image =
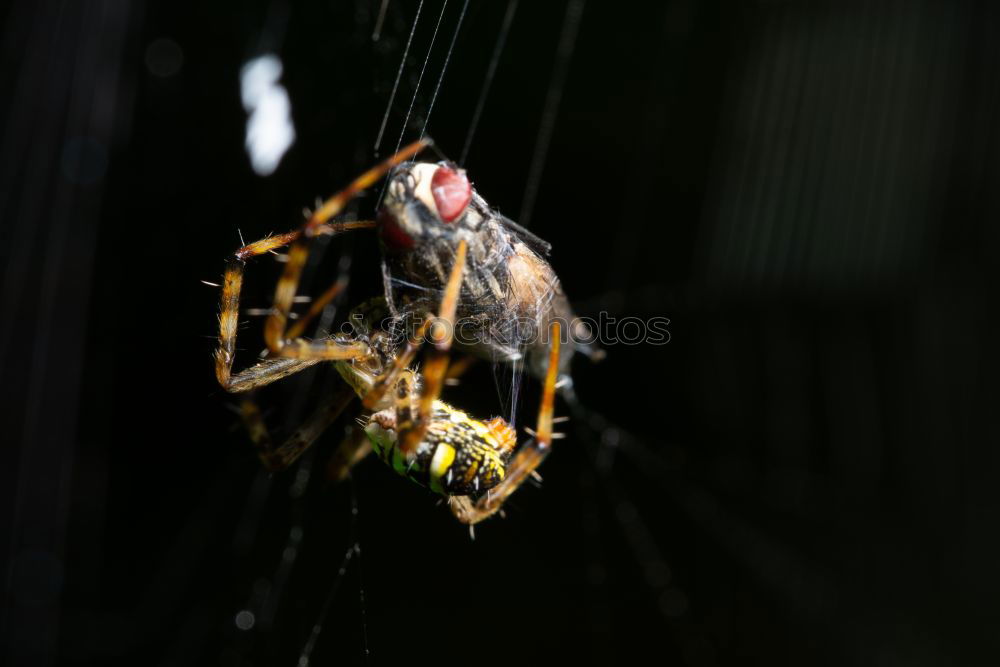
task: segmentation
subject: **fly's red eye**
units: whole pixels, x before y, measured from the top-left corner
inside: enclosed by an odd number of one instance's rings
[[[431,184],[431,189],[440,218],[445,222],[452,222],[461,215],[471,200],[471,187],[464,171],[452,169],[446,166],[441,166],[434,173]]]

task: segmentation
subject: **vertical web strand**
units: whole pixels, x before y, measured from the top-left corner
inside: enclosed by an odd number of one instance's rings
[[[332,605],[334,599],[352,558],[355,553],[356,543],[352,543],[346,551],[338,570],[334,581],[321,609],[319,617],[312,627],[310,634],[301,652],[297,663],[297,667],[307,667],[310,662],[311,655],[322,631],[323,625]]]
[[[354,485],[353,478],[350,478],[351,500],[350,537],[348,546],[322,607],[299,656],[296,667],[308,667],[311,657],[335,598],[352,559],[357,558],[360,568],[360,560],[361,552],[358,528],[358,507],[356,490]],[[366,664],[369,657],[364,592],[362,579],[360,594],[362,625],[362,631]]]
[[[423,127],[419,137],[422,141],[425,135],[428,122],[442,84],[456,42],[469,4],[469,0],[465,0],[455,28],[451,42],[447,53],[425,117]]]
[[[421,68],[413,93],[412,97],[403,122],[399,138],[393,153],[398,152],[402,144],[409,121],[429,60],[448,2],[448,0],[444,0],[440,14],[434,29],[424,62]],[[383,185],[377,200],[380,207],[388,184],[388,178],[383,180]]]
[[[354,536],[354,550],[357,562],[359,585],[359,599],[362,630],[362,648],[366,665],[370,660],[370,651],[368,642],[367,621],[366,601],[364,583],[364,573],[362,565],[362,555],[360,543],[360,523],[357,499],[357,492],[353,477],[350,477],[352,519]]]
[[[444,0],[442,6],[440,14],[434,29],[424,62],[419,73],[410,103],[405,116],[399,138],[394,152],[397,152],[401,146],[412,111],[431,55],[441,23],[447,7],[448,0]]]
[[[386,14],[389,2],[389,0],[382,0],[379,12],[373,32],[371,40],[376,42],[380,39],[382,27],[383,27]]]
[[[399,68],[396,77],[386,108],[385,113],[374,146],[374,151],[376,158],[379,153],[379,149],[384,133],[390,112],[398,87],[408,54],[419,19],[424,2],[424,0],[420,0],[409,36],[403,52]]]

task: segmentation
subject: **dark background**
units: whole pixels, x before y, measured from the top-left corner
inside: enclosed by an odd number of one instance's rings
[[[284,3],[276,1],[189,8],[166,2],[18,2],[4,13],[0,195],[0,365],[4,453],[0,474],[0,525],[4,525],[3,664],[155,664],[294,665],[311,639],[311,663],[531,663],[553,659],[700,665],[996,665],[1000,554],[995,316],[1000,88],[1000,8],[989,2],[585,2],[571,59],[557,59],[557,44],[574,36],[565,2],[520,4],[465,167],[488,202],[519,219],[546,107],[563,90],[529,225],[554,246],[552,261],[580,314],[671,318],[669,345],[610,346],[603,364],[579,360],[573,376],[589,417],[575,420],[545,465],[543,489],[523,488],[512,500],[507,518],[480,525],[475,542],[430,495],[372,459],[359,466],[352,482],[329,487],[321,471],[344,429],[338,424],[293,471],[263,474],[211,369],[218,292],[199,280],[215,281],[239,241],[293,228],[317,196],[329,195],[375,160],[372,148],[418,3],[391,0],[380,41],[370,39],[379,2]],[[472,1],[426,130],[452,159],[460,154],[507,5]],[[254,175],[243,147],[246,117],[239,99],[239,67],[266,51],[280,54],[298,138],[272,177]],[[380,291],[376,241],[363,231],[318,249],[304,291],[315,295],[352,260],[346,307]],[[275,432],[286,433],[337,381],[321,369],[292,378],[259,395]],[[382,153],[396,144],[441,4],[426,1],[391,114]],[[510,390],[480,363],[448,397],[479,416],[505,412]],[[404,139],[418,135],[463,3],[448,4]],[[251,265],[244,305],[266,307],[278,267],[267,258]],[[259,321],[248,317],[240,339],[246,362],[260,346]],[[522,425],[534,419],[538,383],[528,379],[518,413]],[[371,193],[350,213],[372,215]],[[164,38],[180,50],[149,48]]]

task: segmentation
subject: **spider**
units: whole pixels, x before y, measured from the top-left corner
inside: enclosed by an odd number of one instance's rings
[[[309,318],[288,330],[287,341],[282,337],[307,254],[308,241],[312,236],[375,228],[383,254],[383,288],[391,314],[399,318],[401,311],[432,312],[446,280],[446,266],[453,261],[459,240],[468,243],[467,269],[462,282],[458,313],[461,322],[456,345],[479,357],[516,363],[526,356],[529,370],[538,378],[544,378],[549,344],[544,334],[556,319],[572,343],[561,354],[559,385],[567,396],[572,384],[568,369],[573,352],[578,350],[597,362],[605,353],[587,341],[592,339],[590,328],[574,315],[559,280],[545,256],[551,251],[551,245],[491,208],[471,185],[464,171],[450,162],[406,162],[432,143],[429,139],[420,139],[361,176],[347,188],[322,204],[299,230],[266,238],[240,249],[230,263],[242,266],[245,259],[292,244],[283,276],[279,282],[272,312],[265,327],[265,340],[271,354],[287,357],[337,354],[324,344],[307,349],[298,337]],[[375,221],[329,222],[357,192],[368,187],[388,172],[392,172]],[[312,316],[337,294],[331,289],[313,304]],[[398,292],[402,300],[398,305],[393,292]]]
[[[300,230],[243,246],[228,262],[221,297],[219,344],[215,355],[217,380],[229,392],[240,393],[261,387],[323,361],[332,361],[350,388],[312,416],[278,448],[273,447],[255,404],[244,401],[244,415],[263,463],[270,469],[280,469],[292,463],[336,419],[356,393],[371,413],[364,421],[365,440],[350,438],[343,443],[334,458],[334,478],[367,453],[369,447],[399,473],[449,498],[454,516],[471,526],[499,511],[508,497],[536,470],[551,448],[554,395],[559,371],[560,321],[551,322],[552,339],[535,437],[515,452],[516,432],[501,418],[480,421],[438,399],[448,367],[459,296],[465,281],[469,243],[459,239],[435,317],[426,318],[401,350],[383,330],[367,328],[366,335],[309,340],[300,336],[310,316],[318,312],[316,306],[333,298],[330,290],[314,304],[308,315],[290,328],[286,327],[311,237],[373,226],[365,222],[328,223],[353,196],[422,148],[426,142],[416,142],[365,173],[314,212]],[[240,294],[245,260],[290,243],[291,249],[263,332],[271,355],[248,369],[232,374]],[[425,338],[430,344],[421,376],[410,368]]]

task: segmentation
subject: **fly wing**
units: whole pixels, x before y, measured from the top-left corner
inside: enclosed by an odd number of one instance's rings
[[[497,214],[498,219],[504,227],[510,231],[520,240],[535,252],[540,255],[546,257],[550,255],[552,247],[550,243],[539,237],[514,221],[502,215]]]

